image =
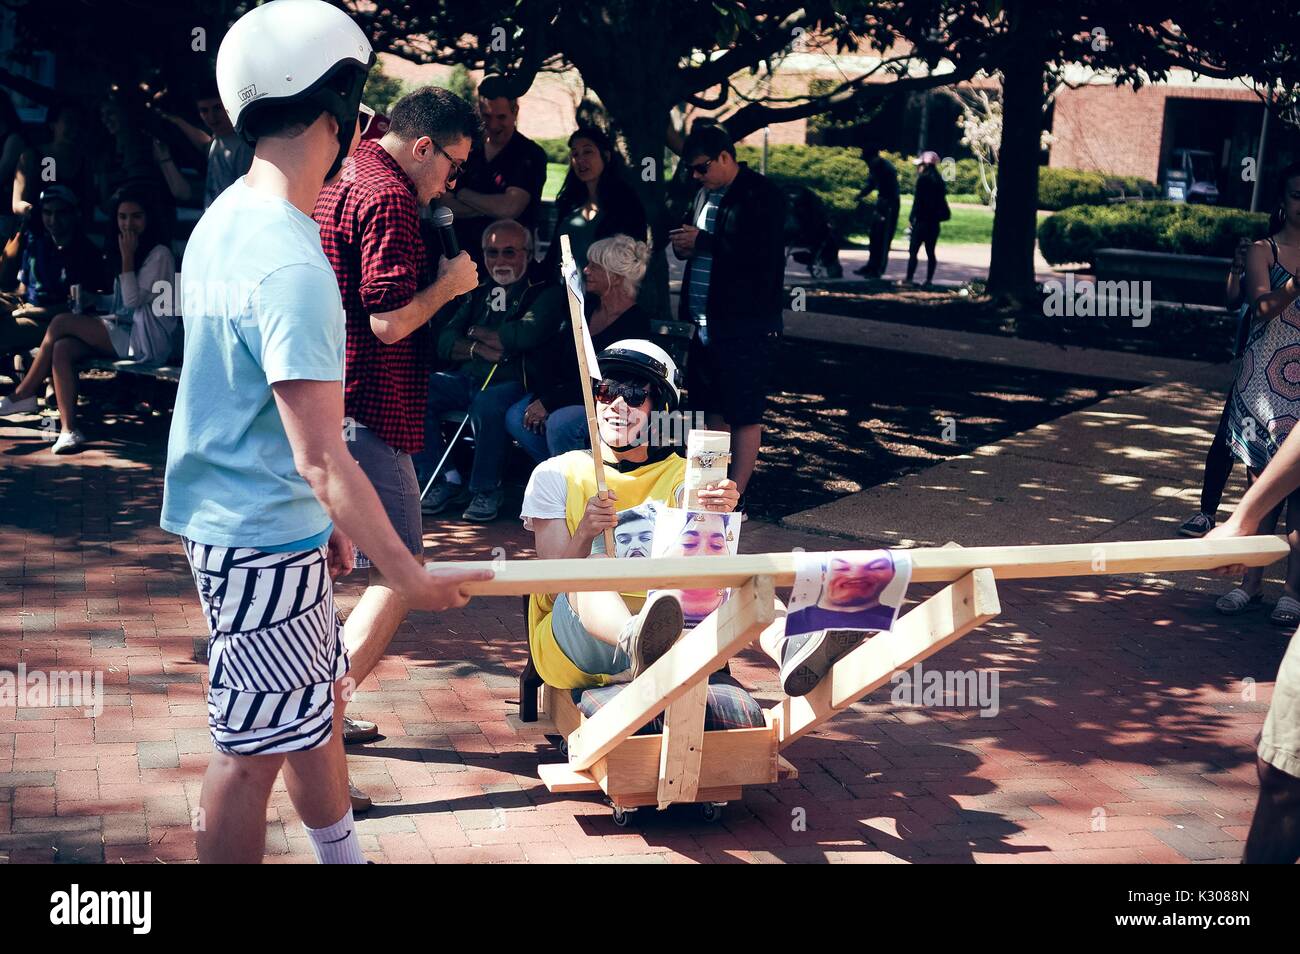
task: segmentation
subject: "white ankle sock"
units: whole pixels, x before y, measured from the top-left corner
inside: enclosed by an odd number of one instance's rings
[[[456,469],[450,469],[444,472],[444,479],[450,484],[459,485],[463,482],[462,477]]]
[[[304,824],[304,828],[309,836],[318,864],[365,864],[366,860],[360,850],[351,807],[344,816],[334,824],[322,829],[311,829]]]

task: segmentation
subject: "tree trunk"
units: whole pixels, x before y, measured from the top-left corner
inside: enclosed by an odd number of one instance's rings
[[[1036,243],[1038,180],[1045,98],[1045,63],[1032,57],[1023,57],[1003,69],[1003,124],[997,173],[997,203],[993,224],[988,292],[995,297],[1026,303],[1035,297],[1034,254]]]
[[[670,224],[666,220],[666,186],[664,159],[672,103],[669,83],[665,82],[665,70],[675,70],[678,56],[672,37],[672,25],[654,5],[632,0],[608,3],[601,29],[606,36],[602,42],[592,42],[588,36],[566,45],[572,50],[571,59],[592,91],[596,93],[626,146],[630,181],[645,209],[657,252],[653,255],[637,302],[657,319],[670,317],[667,267],[662,248]]]

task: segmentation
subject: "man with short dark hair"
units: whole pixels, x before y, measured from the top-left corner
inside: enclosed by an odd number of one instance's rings
[[[374,58],[369,40],[344,12],[320,0],[273,0],[246,13],[226,32],[217,60],[217,80],[236,129],[257,143],[251,171],[220,195],[192,232],[184,257],[185,361],[169,437],[161,525],[181,537],[209,629],[208,723],[214,746],[202,787],[198,850],[201,862],[258,862],[264,853],[267,805],[280,770],[319,862],[364,864],[349,803],[341,731],[349,660],[333,599],[333,577],[350,569],[354,539],[413,608],[438,610],[465,605],[464,583],[493,575],[445,569],[426,571],[402,544],[371,485],[343,443],[345,318],[337,280],[321,249],[319,228],[309,215],[324,183],[336,175],[361,134],[358,112],[362,85]]]
[[[442,194],[467,156],[479,128],[476,115],[466,103],[445,89],[427,86],[403,97],[392,109],[388,131],[378,140],[362,139],[338,180],[323,188],[312,215],[320,228],[322,246],[338,280],[347,321],[345,408],[349,449],[374,487],[394,528],[414,557],[422,556],[423,540],[419,490],[411,455],[423,448],[425,401],[435,343],[428,321],[441,307],[478,286],[478,271],[466,252],[439,262],[437,278],[429,282],[425,267],[428,258],[419,228],[419,209]],[[407,611],[407,605],[363,552],[356,553],[356,567],[369,570],[368,586],[348,619],[344,632],[354,680],[359,684],[381,658]],[[376,724],[345,719],[345,743],[365,742],[379,735]],[[369,799],[353,788],[354,811],[369,808]]]
[[[743,495],[753,473],[762,442],[761,422],[766,403],[769,369],[776,356],[783,329],[783,300],[785,199],[780,189],[744,163],[738,163],[731,137],[720,125],[695,126],[683,145],[681,160],[701,186],[686,223],[669,234],[676,256],[687,261],[679,304],[680,319],[698,326],[688,355],[687,376],[691,408],[704,412],[709,428],[731,431],[733,457],[730,474]]]
[[[39,228],[33,222],[22,232],[18,257],[17,287],[13,292],[0,295],[0,355],[28,351],[40,344],[51,319],[70,309],[69,292],[73,285],[82,285],[86,291],[101,292],[112,284],[102,256],[86,234],[80,215],[78,198],[68,186],[54,183],[43,190],[38,201]]]
[[[223,104],[214,80],[208,80],[194,101],[201,120],[211,133],[206,133],[178,115],[162,112],[162,117],[175,126],[195,148],[207,152],[203,205],[206,210],[218,195],[248,170],[253,158],[253,147],[235,131]],[[190,184],[179,171],[169,149],[161,142],[155,141],[155,154],[169,189],[178,202],[187,202],[193,197]]]
[[[469,251],[477,263],[482,267],[481,244],[484,229],[497,219],[513,219],[533,233],[539,223],[542,192],[547,172],[546,153],[539,145],[517,130],[519,90],[503,76],[488,76],[478,86],[478,107],[484,129],[483,141],[474,145],[454,193],[442,197],[441,202],[456,215],[455,228],[460,247]]]

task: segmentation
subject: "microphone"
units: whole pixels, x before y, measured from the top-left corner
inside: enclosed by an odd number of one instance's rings
[[[453,226],[454,216],[450,209],[441,206],[433,210],[433,221],[441,242],[444,257],[448,259],[454,258],[459,254],[460,250]]]

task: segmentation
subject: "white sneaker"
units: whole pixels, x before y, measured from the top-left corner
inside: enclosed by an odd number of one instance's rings
[[[38,405],[38,400],[35,396],[25,399],[15,400],[8,396],[0,397],[0,417],[36,412]]]
[[[74,453],[82,449],[86,441],[84,435],[78,430],[62,432],[53,445],[52,450],[53,454],[67,454]]]

